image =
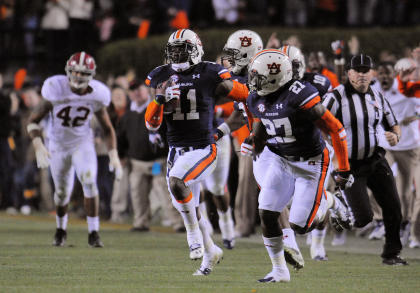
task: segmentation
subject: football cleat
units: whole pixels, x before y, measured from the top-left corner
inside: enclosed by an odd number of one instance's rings
[[[230,250],[234,248],[235,244],[235,240],[234,239],[230,240],[226,239],[223,239],[223,245],[225,248]]]
[[[197,243],[194,243],[189,247],[190,251],[190,258],[191,260],[195,260],[199,259],[203,257],[204,250],[201,244]]]
[[[377,221],[377,222],[374,229],[373,230],[369,235],[368,238],[370,240],[380,240],[384,238],[385,236],[385,229],[383,221]]]
[[[66,231],[60,228],[58,228],[57,227],[56,232],[54,237],[53,246],[64,246],[66,241],[67,235]]]
[[[257,281],[263,283],[280,282],[290,282],[290,275],[289,271],[286,266],[286,268],[282,269],[274,270],[272,271],[268,274],[262,279],[260,279]]]
[[[409,244],[409,248],[414,248],[412,249],[416,248],[420,248],[420,242],[416,240],[412,239],[413,240],[410,240]]]
[[[340,191],[337,191],[333,196],[335,201],[334,205],[330,210],[330,221],[333,227],[339,232],[343,231],[345,229],[349,230],[353,227],[354,219],[350,209],[344,197]]]
[[[200,267],[197,271],[192,274],[195,276],[205,276],[209,275],[212,271],[215,265],[219,263],[223,257],[223,250],[217,246],[215,244],[213,252],[209,253],[204,253],[202,263]]]
[[[310,249],[310,253],[311,257],[313,260],[322,261],[327,261],[328,259],[325,249],[323,245],[312,245]]]
[[[408,262],[401,258],[401,257],[397,255],[392,257],[387,258],[383,258],[383,264],[388,265],[395,266],[408,265]]]
[[[104,244],[103,244],[97,231],[92,231],[88,236],[88,243],[90,247],[99,248],[105,247],[104,246]]]
[[[293,266],[296,270],[302,269],[304,266],[304,260],[302,255],[299,249],[297,249],[284,245],[284,254],[286,262]]]

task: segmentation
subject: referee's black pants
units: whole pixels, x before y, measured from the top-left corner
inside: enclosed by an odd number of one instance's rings
[[[385,158],[385,150],[379,148],[372,157],[364,160],[350,160],[351,169],[355,179],[354,183],[351,188],[346,189],[345,193],[349,204],[353,212],[355,219],[355,227],[363,227],[373,220],[373,215],[367,191],[367,187],[371,190],[382,211],[385,230],[385,244],[381,257],[388,258],[399,254],[402,248],[399,234],[400,226],[402,219],[401,207],[393,173],[388,163]]]

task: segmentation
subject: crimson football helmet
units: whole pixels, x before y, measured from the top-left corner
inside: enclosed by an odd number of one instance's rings
[[[175,66],[177,71],[182,71],[188,69],[192,65],[201,62],[202,57],[204,54],[203,47],[200,39],[196,33],[191,30],[187,29],[179,29],[171,34],[168,40],[165,51],[165,56],[167,63],[174,64],[181,64],[184,66]]]
[[[223,54],[224,54],[222,58],[228,60],[232,67],[231,70],[234,74],[239,74],[249,63],[252,57],[257,53],[263,49],[263,43],[260,36],[256,32],[249,30],[240,30],[235,32],[229,36],[225,45],[223,49]]]
[[[96,72],[96,62],[92,56],[82,51],[83,52],[78,52],[72,55],[68,60],[65,67],[66,74],[69,79],[70,86],[77,89],[82,89],[87,87],[89,83],[92,79]]]
[[[279,50],[281,51],[289,57],[292,63],[293,71],[293,78],[298,79],[302,79],[304,74],[306,70],[305,58],[300,49],[294,46],[288,45],[284,45],[286,46],[282,46]]]
[[[279,50],[275,49],[270,49],[261,51],[254,56],[251,61],[248,68],[248,78],[250,89],[257,91],[258,95],[264,96],[276,91],[292,79],[292,64],[288,56]]]

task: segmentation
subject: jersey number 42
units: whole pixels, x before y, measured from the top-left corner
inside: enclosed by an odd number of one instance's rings
[[[70,111],[72,107],[71,106],[67,106],[62,109],[56,114],[57,118],[61,119],[62,121],[62,126],[69,127],[75,127],[82,126],[85,120],[87,119],[90,112],[89,108],[83,107],[83,106],[76,108],[76,111],[81,113],[81,115],[79,116],[73,117],[75,118],[70,117]]]

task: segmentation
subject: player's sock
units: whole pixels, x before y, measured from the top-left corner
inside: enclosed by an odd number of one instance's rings
[[[99,216],[93,217],[91,217],[87,216],[88,232],[91,233],[93,231],[99,231]]]
[[[178,204],[175,206],[180,213],[183,219],[187,234],[187,238],[188,244],[190,247],[192,244],[201,243],[201,238],[202,238],[197,219],[196,210],[194,203],[192,194],[190,193],[189,199],[182,201],[177,201]]]
[[[232,240],[234,237],[234,225],[232,217],[231,208],[229,207],[226,212],[220,211],[222,210],[217,210],[219,217],[219,226],[221,231],[222,237],[222,239]]]
[[[287,269],[286,261],[284,255],[282,236],[273,237],[271,238],[267,238],[263,236],[263,241],[268,253],[272,263],[273,267],[273,271],[278,270],[282,270]]]
[[[332,193],[328,191],[326,191],[326,197],[328,205],[328,209],[333,208],[335,204],[334,197]]]
[[[283,235],[283,242],[287,243],[289,246],[290,247],[294,249],[299,251],[298,244],[297,246],[294,230],[290,228],[284,228],[286,229],[282,229]]]
[[[325,228],[321,230],[319,229],[314,229],[311,231],[312,237],[312,243],[317,246],[322,246],[324,245],[324,241],[326,234],[327,229],[325,226]]]
[[[199,204],[199,206],[200,214],[202,218],[206,219],[207,228],[211,236],[214,232],[213,227],[210,222],[209,219],[207,211],[207,209],[205,201],[204,201]]]
[[[213,252],[214,246],[215,246],[210,234],[208,230],[208,225],[206,222],[207,220],[202,217],[201,217],[199,221],[199,227],[201,231],[203,239],[204,248],[204,252],[206,253]]]
[[[66,230],[67,228],[68,219],[68,215],[67,212],[64,216],[60,217],[57,214],[56,217],[56,224],[58,229],[61,229]]]

